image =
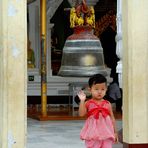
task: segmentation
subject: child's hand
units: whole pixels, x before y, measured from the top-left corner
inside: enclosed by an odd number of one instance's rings
[[[86,94],[81,90],[80,90],[77,95],[78,95],[78,96],[81,101],[85,101],[86,99]]]
[[[118,135],[119,134],[115,133],[115,143],[118,143]]]

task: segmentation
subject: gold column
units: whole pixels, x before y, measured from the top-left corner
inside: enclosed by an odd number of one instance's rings
[[[46,117],[47,115],[47,78],[46,74],[47,76],[46,61],[46,0],[40,0],[40,4],[41,20],[41,115],[42,117]]]

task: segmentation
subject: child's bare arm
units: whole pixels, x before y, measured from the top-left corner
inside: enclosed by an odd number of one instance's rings
[[[87,111],[85,105],[86,96],[82,90],[79,92],[78,91],[78,96],[80,100],[79,109],[79,116],[85,116]]]
[[[112,107],[109,108],[111,108],[110,111],[110,113],[113,125],[114,129],[115,137],[115,142],[118,142],[118,134],[116,124],[115,118],[113,113],[112,108]],[[110,105],[111,106],[111,103]]]

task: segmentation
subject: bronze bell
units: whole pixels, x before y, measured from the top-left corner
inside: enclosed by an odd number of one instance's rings
[[[93,31],[91,27],[85,26],[81,26],[74,28],[74,34],[68,37],[65,43],[63,50],[62,61],[60,69],[58,75],[63,76],[74,76],[78,77],[87,76],[91,76],[91,75],[99,73],[105,75],[103,76],[107,76],[107,72],[105,68],[104,62],[104,58],[103,51],[100,41],[94,34],[93,36]]]
[[[77,76],[75,77],[90,76],[99,73],[105,75],[103,76],[107,76],[107,72],[105,68],[103,51],[99,38],[93,34],[93,29],[95,26],[95,22],[94,9],[92,6],[88,7],[85,0],[83,0],[81,5],[76,5],[76,7],[71,8],[70,15],[70,27],[74,29],[74,33],[70,36],[67,39],[64,46],[63,51],[61,66],[58,75],[65,76]]]

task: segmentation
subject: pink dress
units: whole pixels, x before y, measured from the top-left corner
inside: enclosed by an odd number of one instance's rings
[[[87,112],[88,110],[87,116],[88,116],[86,121],[80,133],[80,138],[83,140],[99,140],[104,140],[111,139],[113,142],[115,138],[114,135],[114,130],[111,118],[110,117],[110,112],[111,106],[109,102],[105,100],[104,100],[101,102],[99,104],[92,99],[86,103]]]

